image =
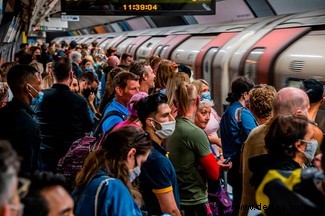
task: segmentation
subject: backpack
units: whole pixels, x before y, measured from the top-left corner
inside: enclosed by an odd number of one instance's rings
[[[120,111],[112,110],[102,117],[94,132],[86,133],[84,136],[73,142],[70,148],[66,154],[58,162],[57,167],[57,171],[65,176],[69,186],[72,186],[73,183],[77,174],[82,168],[85,160],[88,155],[92,152],[99,148],[105,139],[105,137],[109,134],[112,129],[103,133],[102,130],[102,125],[105,120],[109,117],[114,115],[118,116],[124,120],[127,118]]]

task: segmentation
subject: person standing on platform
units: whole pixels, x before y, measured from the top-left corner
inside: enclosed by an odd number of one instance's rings
[[[24,176],[33,172],[39,168],[39,152],[41,140],[40,137],[40,130],[39,126],[33,118],[35,113],[34,113],[30,105],[36,105],[42,101],[43,97],[40,75],[38,71],[33,67],[29,65],[17,65],[12,67],[8,73],[7,80],[14,97],[6,106],[0,109],[0,117],[1,121],[0,128],[0,139],[4,139],[9,141],[15,150],[22,159],[20,175]]]
[[[165,213],[172,215],[180,216],[180,207],[179,194],[176,173],[172,164],[168,158],[168,153],[163,146],[163,141],[173,133],[175,128],[175,119],[171,114],[171,110],[167,102],[167,96],[161,93],[157,93],[141,99],[137,104],[138,115],[142,123],[144,130],[149,133],[152,143],[153,150],[148,159],[141,167],[140,184],[140,189],[141,189],[145,205],[144,206],[144,210],[148,211],[149,215],[161,215]]]
[[[211,150],[209,141],[207,136],[203,130],[195,125],[194,121],[199,102],[199,97],[195,86],[186,82],[182,82],[176,87],[175,100],[174,102],[177,109],[177,113],[175,131],[166,141],[167,150],[170,152],[169,157],[176,171],[179,188],[181,210],[184,210],[186,216],[208,216],[212,215],[211,209],[208,203],[207,178],[214,180],[218,180],[220,171],[219,167],[221,166],[225,169],[229,168],[231,164],[225,165],[218,163]]]
[[[36,108],[36,120],[40,126],[41,136],[42,141],[41,146],[41,165],[43,170],[56,172],[57,163],[59,159],[64,156],[74,141],[82,137],[87,132],[91,131],[92,127],[92,120],[89,114],[89,111],[86,99],[79,95],[72,92],[69,87],[73,77],[72,67],[70,59],[67,57],[63,57],[56,60],[53,64],[53,69],[54,85],[49,89],[45,89],[43,100]]]
[[[154,88],[155,84],[154,80],[155,80],[156,75],[154,74],[152,69],[150,65],[145,61],[139,61],[131,64],[130,68],[130,72],[131,72],[139,76],[140,92],[144,92],[148,94],[149,94],[149,89]]]
[[[232,169],[228,173],[228,180],[229,184],[233,187],[233,204],[234,210],[232,214],[234,216],[238,214],[242,191],[242,176],[240,170],[240,158],[242,146],[244,142],[247,138],[252,129],[258,126],[258,124],[252,113],[247,109],[247,107],[249,100],[249,92],[253,87],[254,85],[252,81],[245,77],[240,77],[232,82],[231,91],[228,95],[226,100],[231,103],[226,109],[221,118],[220,127],[220,132],[222,143],[223,152],[224,158],[231,158],[233,165]]]

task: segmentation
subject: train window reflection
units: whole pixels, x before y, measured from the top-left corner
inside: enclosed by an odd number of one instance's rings
[[[300,88],[300,87],[302,83],[303,79],[291,78],[289,78],[286,83],[286,86],[291,87],[293,87]]]
[[[265,48],[256,48],[252,50],[247,57],[246,61],[245,59],[243,74],[245,76],[247,76],[255,82],[257,81],[256,79],[257,69],[257,65],[260,57],[261,57],[265,50]]]
[[[217,53],[219,49],[218,47],[213,47],[212,49],[211,47],[204,57],[203,64],[203,79],[204,79],[208,82],[210,86],[212,86],[211,77],[212,69],[213,59]]]
[[[323,132],[325,129],[325,103],[323,103],[320,107],[317,113],[315,121],[318,125],[318,126]],[[304,79],[294,78],[288,78],[286,82],[286,86],[291,87],[295,87],[300,88],[301,84],[303,80]],[[325,93],[325,83],[323,82],[322,81],[324,90]],[[324,93],[323,95],[325,96]]]

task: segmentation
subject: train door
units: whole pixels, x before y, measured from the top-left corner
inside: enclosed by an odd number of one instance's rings
[[[148,36],[139,36],[132,41],[128,46],[127,50],[126,48],[126,53],[128,53],[132,55],[135,60],[137,58],[136,55],[137,52],[136,52],[139,47],[146,41],[152,37],[150,36],[146,35]]]
[[[153,51],[152,55],[154,54],[166,59],[169,59],[172,51],[178,45],[185,40],[191,36],[189,35],[185,34],[187,35],[170,35],[158,43]]]
[[[153,48],[161,41],[165,38],[164,36],[158,37],[152,37],[148,40],[143,43],[137,50],[135,56],[137,60],[145,59],[149,57],[152,52]]]
[[[119,37],[114,37],[114,35],[112,36],[106,36],[104,40],[99,44],[100,49],[102,49],[106,51],[108,49],[109,45],[113,40],[114,42],[114,39],[117,40],[115,39]]]
[[[222,113],[224,109],[227,104],[226,99],[231,87],[231,83],[239,74],[240,64],[244,56],[251,47],[258,41],[270,32],[276,26],[280,23],[289,18],[287,14],[282,16],[272,17],[268,17],[247,25],[247,24],[233,28],[229,28],[232,33],[235,28],[235,31],[241,31],[224,44],[213,58],[212,67],[211,79],[213,80],[212,87],[213,95],[219,95],[220,97],[215,98],[216,102],[216,109],[218,113]]]
[[[215,36],[211,35],[207,36],[192,36],[190,37],[175,48],[171,55],[171,60],[177,63],[180,63],[185,65],[191,68],[192,71],[194,71],[196,67],[197,61],[196,63],[197,56],[200,52],[201,49],[212,40]],[[194,78],[196,78],[194,74],[192,73]]]
[[[81,44],[87,44],[88,45],[89,44],[88,41],[91,41],[95,39],[96,37],[96,35],[86,35],[88,36],[84,36],[82,39],[78,40],[78,43]]]
[[[134,42],[135,37],[129,37],[125,36],[123,41],[120,41],[120,43],[115,43],[114,47],[118,48],[117,49],[117,55],[120,56],[127,51],[128,46],[132,43],[133,40]]]
[[[278,29],[272,31],[260,40],[249,50],[247,54],[243,59],[242,66],[240,69],[240,74],[248,76],[256,83],[260,83],[273,84],[273,78],[274,78],[272,73],[275,60],[281,52],[300,37],[310,31],[310,27],[299,27],[301,28]]]
[[[219,49],[219,47],[223,46],[226,42],[239,33],[237,32],[230,32],[228,33],[222,33],[216,36],[215,35],[213,40],[212,40],[203,47],[201,49],[198,54],[196,59],[195,76],[197,79],[201,78],[207,81],[210,85],[212,88],[212,82],[213,82],[211,77],[212,69],[212,62],[214,57],[217,53]],[[212,94],[213,98],[214,97],[218,96]]]
[[[325,30],[315,30],[310,32],[298,40],[289,47],[284,51],[279,56],[276,61],[274,67],[275,87],[278,89],[282,88],[286,86],[294,86],[299,87],[301,80],[312,78],[316,79],[320,81],[325,85],[325,72],[324,74],[325,63],[324,58],[325,60]],[[325,132],[325,103],[323,103],[319,110],[316,120],[320,128]]]

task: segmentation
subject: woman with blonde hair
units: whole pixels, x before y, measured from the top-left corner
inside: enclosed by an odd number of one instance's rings
[[[101,147],[97,150],[89,155],[85,161],[82,169],[76,178],[76,188],[72,194],[74,198],[76,206],[75,211],[76,215],[81,216],[95,216],[99,215],[106,216],[125,216],[127,215],[138,216],[142,215],[140,208],[142,201],[141,193],[132,185],[132,181],[140,175],[141,167],[142,163],[146,161],[148,156],[151,151],[151,141],[149,135],[143,132],[140,128],[132,126],[126,126],[108,134]]]
[[[211,102],[211,105],[209,109],[211,110],[209,120],[204,130],[208,135],[210,143],[212,144],[213,149],[214,149],[217,156],[223,158],[222,151],[222,145],[221,140],[218,135],[217,132],[219,130],[220,126],[220,118],[216,111],[213,108],[214,104],[212,99],[211,96],[209,85],[207,81],[203,79],[197,79],[199,80],[195,80],[191,83],[193,83],[197,89],[200,96],[200,100],[207,100]]]
[[[184,210],[185,214],[190,216],[195,215],[206,216],[210,215],[211,210],[208,204],[207,183],[207,178],[214,180],[219,180],[219,166],[226,168],[229,168],[231,164],[225,165],[218,163],[211,151],[209,141],[207,136],[201,128],[197,127],[194,123],[195,116],[199,101],[198,92],[194,85],[183,82],[177,86],[175,93],[175,105],[177,108],[177,113],[175,131],[166,141],[167,150],[170,152],[169,157],[176,171],[179,187],[181,210]]]
[[[173,117],[176,117],[177,113],[177,109],[174,105],[173,102],[175,98],[175,91],[177,87],[181,82],[185,82],[189,83],[190,81],[190,79],[186,73],[180,72],[181,73],[176,73],[173,75],[171,77],[168,81],[166,87],[166,95],[168,99],[168,102],[167,102],[172,111],[171,114],[172,112]]]

